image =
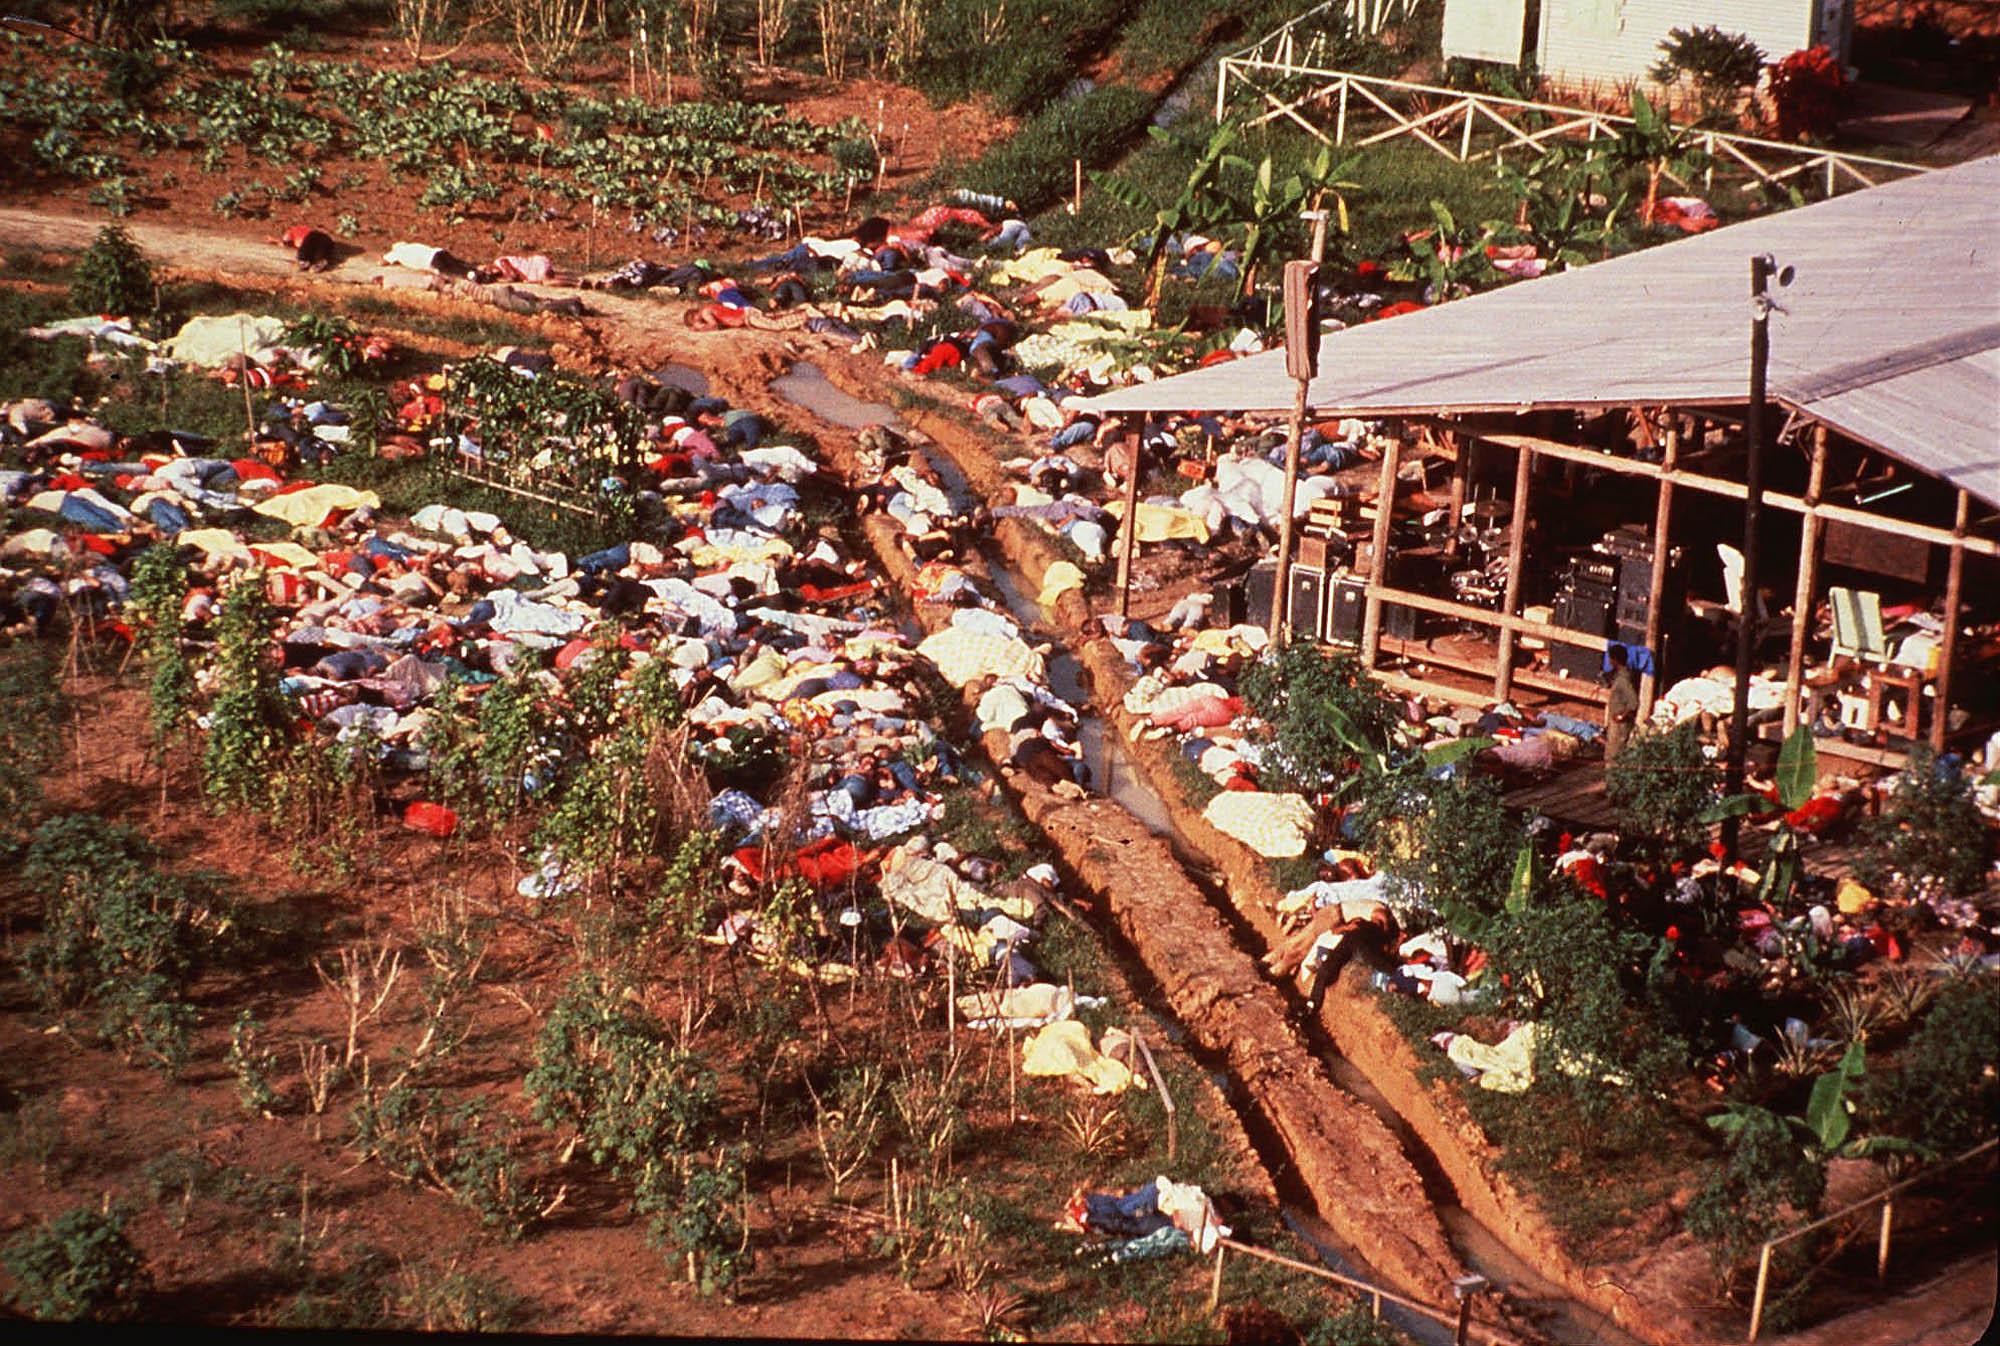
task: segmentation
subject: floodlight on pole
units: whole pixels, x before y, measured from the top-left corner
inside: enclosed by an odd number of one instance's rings
[[[1729,796],[1742,794],[1747,756],[1749,681],[1757,643],[1757,609],[1769,351],[1769,315],[1774,311],[1782,312],[1769,296],[1770,283],[1774,278],[1779,287],[1789,286],[1796,275],[1793,266],[1780,266],[1768,252],[1752,256],[1750,290],[1752,317],[1748,404],[1746,420],[1747,453],[1742,551],[1743,565],[1738,601],[1735,675],[1724,787]],[[1741,817],[1734,814],[1724,820],[1722,838],[1727,861],[1733,865],[1739,857]]]

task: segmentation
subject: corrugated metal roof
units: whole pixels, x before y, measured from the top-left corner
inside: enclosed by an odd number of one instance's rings
[[[1326,336],[1309,401],[1319,414],[1370,414],[1665,404],[1733,404],[1747,399],[1750,256],[1765,251],[1797,273],[1790,288],[1774,289],[1769,382],[1771,397],[2000,506],[2000,156],[1993,156]],[[1294,391],[1280,350],[1108,393],[1083,403],[1104,411],[1289,411]]]

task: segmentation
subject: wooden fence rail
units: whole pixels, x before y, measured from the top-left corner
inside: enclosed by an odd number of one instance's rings
[[[1250,103],[1249,126],[1287,119],[1325,144],[1362,147],[1405,136],[1457,162],[1502,161],[1508,153],[1540,156],[1558,139],[1615,139],[1634,122],[1631,117],[1585,108],[1501,96],[1333,69],[1317,63],[1317,43],[1308,41],[1302,53],[1298,33],[1290,25],[1219,62],[1215,117],[1225,121],[1234,103]],[[1712,192],[1717,177],[1738,179],[1746,190],[1798,188],[1827,195],[1929,170],[1923,165],[1715,130],[1694,130],[1689,143],[1706,155],[1701,189]],[[1331,116],[1331,132],[1304,114],[1309,108]],[[1684,190],[1693,184],[1668,174]]]

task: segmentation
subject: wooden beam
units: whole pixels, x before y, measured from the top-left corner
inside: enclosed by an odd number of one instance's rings
[[[1386,585],[1369,584],[1367,593],[1369,597],[1474,624],[1555,642],[1603,651],[1610,643],[1609,638],[1560,626]]]
[[[1386,575],[1387,559],[1401,445],[1400,438],[1391,438],[1383,453],[1379,474],[1368,583],[1365,602],[1361,646],[1361,658],[1364,669],[1372,670],[1375,666],[1380,644],[1381,605],[1379,595]]]
[[[1452,450],[1454,461],[1448,504],[1449,514],[1449,529],[1445,544],[1445,556],[1448,562],[1456,562],[1460,552],[1460,535],[1471,463],[1470,441],[1454,428],[1444,431],[1444,443]]]
[[[1668,474],[1659,480],[1652,537],[1653,557],[1649,583],[1649,599],[1645,630],[1645,644],[1652,655],[1655,671],[1661,656],[1661,633],[1667,576],[1671,561],[1671,528],[1674,482]],[[1669,411],[1664,441],[1662,468],[1669,474],[1675,471],[1679,459],[1680,429],[1678,417]],[[1656,671],[1642,674],[1639,681],[1637,720],[1643,724],[1649,720],[1657,691]]]
[[[1787,664],[1782,726],[1784,734],[1789,738],[1799,721],[1799,693],[1803,678],[1805,644],[1815,606],[1821,536],[1823,521],[1815,510],[1804,515]],[[1828,447],[1828,432],[1823,425],[1815,427],[1805,502],[1816,507],[1823,489]]]
[[[1553,458],[1580,463],[1623,475],[1661,480],[1670,478],[1677,486],[1743,501],[1748,496],[1745,484],[1677,469],[1667,473],[1661,466],[1535,436],[1476,432],[1484,441],[1505,447],[1526,447]],[[1810,505],[1801,497],[1767,490],[1763,494],[1763,505],[1801,515],[1810,515],[1871,530],[1918,538],[1940,545],[1961,544],[1967,553],[2000,558],[2000,541],[1970,536],[1958,537],[1951,529],[1875,513],[1852,507],[1821,503]]]
[[[1944,606],[1944,632],[1940,651],[1930,741],[1932,748],[1941,754],[1944,749],[1949,729],[1950,698],[1962,613],[1963,576],[1965,549],[1961,542],[1970,517],[1970,495],[1961,489],[1957,494],[1954,532],[1958,537],[1950,546]]]
[[[1508,569],[1503,598],[1502,615],[1512,620],[1518,612],[1534,458],[1533,449],[1517,450],[1514,493],[1509,525]],[[1511,691],[1516,632],[1512,626],[1502,626],[1499,635],[1494,690],[1496,702],[1508,701]]]

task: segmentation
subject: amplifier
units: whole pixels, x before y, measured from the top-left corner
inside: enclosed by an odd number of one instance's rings
[[[1551,670],[1558,676],[1594,684],[1601,680],[1603,655],[1598,651],[1575,645],[1554,644],[1549,647],[1549,662]]]
[[[1326,620],[1325,605],[1327,584],[1325,574],[1321,570],[1295,565],[1288,574],[1290,594],[1287,615],[1292,633],[1296,638],[1318,640],[1324,638]]]
[[[1351,577],[1340,577],[1333,582],[1328,599],[1325,638],[1334,642],[1353,645],[1360,642],[1365,614],[1365,580]]]
[[[1243,579],[1244,593],[1244,613],[1242,621],[1268,630],[1274,610],[1274,593],[1276,581],[1276,561],[1258,562]]]

